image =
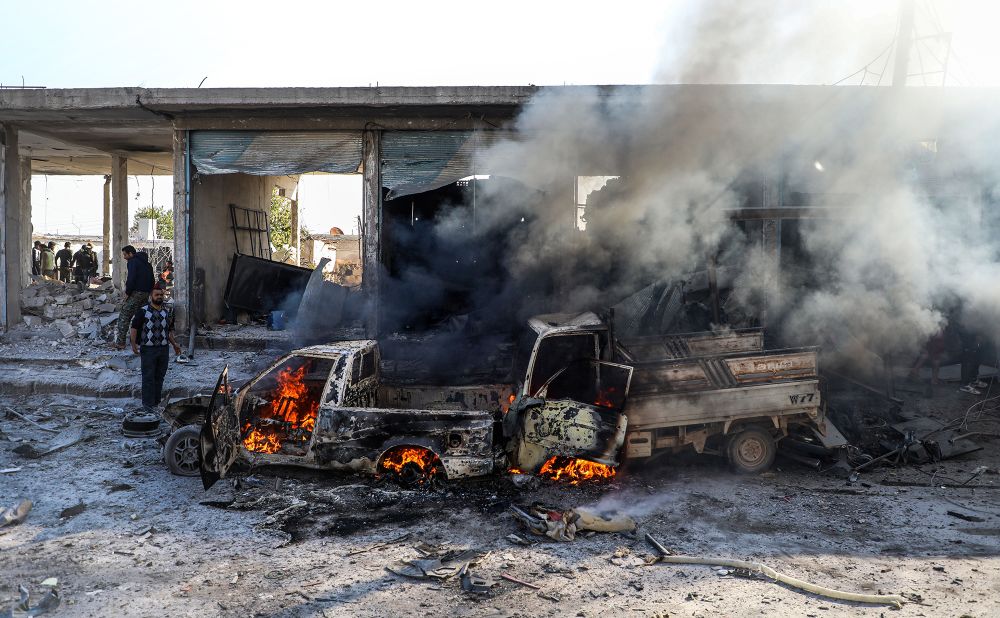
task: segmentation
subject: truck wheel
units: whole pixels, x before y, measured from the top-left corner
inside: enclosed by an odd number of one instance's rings
[[[164,459],[171,473],[181,476],[198,476],[200,472],[200,456],[199,452],[201,427],[192,424],[183,426],[169,435],[164,448]]]
[[[756,474],[768,470],[775,459],[776,451],[775,441],[769,432],[759,427],[748,427],[732,437],[727,446],[727,455],[731,466],[734,471],[741,474]]]

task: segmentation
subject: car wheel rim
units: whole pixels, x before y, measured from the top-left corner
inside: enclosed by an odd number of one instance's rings
[[[198,442],[194,437],[185,437],[179,441],[174,450],[174,461],[178,469],[188,473],[199,471]]]
[[[756,465],[762,462],[764,458],[765,450],[763,443],[760,440],[751,438],[743,440],[738,446],[737,453],[740,459],[745,465],[752,466]]]

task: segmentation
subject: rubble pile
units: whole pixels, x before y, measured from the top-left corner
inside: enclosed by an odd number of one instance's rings
[[[21,307],[25,324],[32,328],[57,328],[63,338],[82,337],[96,339],[116,321],[123,294],[114,288],[113,282],[109,280],[97,285],[68,284],[58,281],[34,278],[32,284],[21,292]]]

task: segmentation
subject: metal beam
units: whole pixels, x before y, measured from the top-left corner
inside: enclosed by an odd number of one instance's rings
[[[112,248],[112,254],[111,258],[113,279],[117,288],[124,290],[126,275],[126,264],[121,252],[123,247],[128,245],[128,226],[127,159],[119,155],[113,155],[112,160],[111,172]]]
[[[382,262],[382,227],[381,130],[365,130],[363,137],[363,199],[362,226],[362,287],[369,300],[368,308],[369,314],[366,321],[366,328],[368,336],[374,337],[378,335],[379,327]]]

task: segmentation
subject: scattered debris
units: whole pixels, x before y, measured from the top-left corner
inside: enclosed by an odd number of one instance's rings
[[[63,338],[82,337],[96,341],[103,333],[109,324],[117,319],[116,311],[123,300],[123,294],[115,289],[112,281],[107,281],[96,286],[84,286],[33,277],[33,283],[21,291],[21,305],[25,324],[31,329],[40,329],[55,327]]]
[[[73,517],[82,513],[86,510],[86,504],[82,501],[75,505],[62,510],[59,514],[59,518],[69,518]]]
[[[462,568],[459,574],[461,582],[462,589],[467,592],[484,595],[489,593],[496,584],[494,580],[488,579],[474,575],[470,571],[467,563]]]
[[[660,553],[659,562],[675,564],[693,564],[711,566],[717,565],[737,569],[745,569],[749,572],[761,574],[777,582],[821,596],[842,600],[864,603],[887,604],[900,608],[907,599],[901,595],[863,594],[846,592],[821,586],[781,574],[761,563],[755,563],[747,561],[704,557],[671,555]],[[653,546],[659,549],[660,545],[652,536],[647,533],[646,538]]]
[[[535,590],[541,590],[541,586],[525,581],[513,576],[508,573],[501,573],[500,576],[502,578],[519,584]]]
[[[578,531],[607,532],[627,532],[636,530],[636,522],[630,517],[621,513],[600,513],[584,507],[578,507],[565,512],[534,503],[527,511],[515,506],[511,506],[511,512],[518,521],[535,534],[544,535],[558,541],[573,541]]]
[[[367,547],[352,551],[346,554],[346,558],[378,549],[380,549],[406,540],[412,535],[409,533],[405,533],[393,539],[371,545]]]
[[[430,578],[445,580],[452,578],[465,570],[471,565],[479,563],[488,552],[471,549],[449,551],[438,557],[432,557],[413,560],[400,561],[386,567],[389,571],[402,576],[418,579]]]
[[[24,616],[29,617],[39,616],[56,609],[60,603],[60,598],[58,592],[58,578],[48,578],[40,584],[48,589],[36,606],[30,606],[30,591],[23,585],[18,586],[20,598],[19,602],[9,609],[0,613],[0,618],[12,618]]]
[[[16,525],[22,523],[26,519],[28,514],[31,510],[33,505],[32,501],[28,499],[23,499],[11,507],[0,511],[0,528]]]
[[[948,515],[968,522],[981,523],[986,521],[986,519],[977,516],[971,515],[966,514],[951,510],[947,511]]]
[[[5,468],[5,469],[0,470],[0,474],[12,474],[18,472],[22,470],[22,467],[18,466],[18,467]]]
[[[74,427],[65,430],[56,435],[46,449],[41,450],[30,444],[23,444],[13,449],[13,452],[30,459],[37,459],[59,451],[75,444],[83,439],[84,435],[84,431],[82,427]]]

